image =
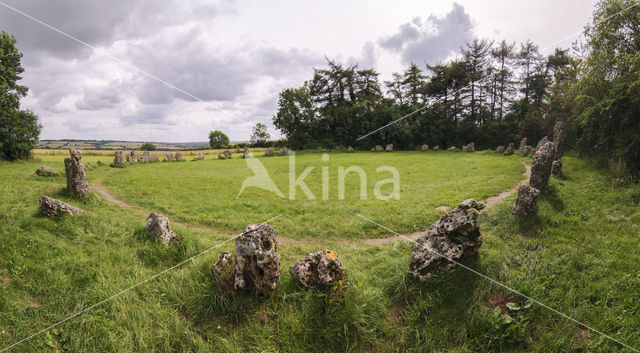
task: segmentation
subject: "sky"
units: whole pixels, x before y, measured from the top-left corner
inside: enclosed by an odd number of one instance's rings
[[[256,122],[266,123],[273,138],[281,137],[270,121],[277,110],[278,93],[286,88],[299,86],[312,77],[313,69],[325,67],[326,58],[377,70],[383,83],[412,61],[423,67],[450,59],[465,43],[476,37],[514,42],[535,41],[546,55],[558,47],[570,47],[590,20],[596,0],[501,0],[414,1],[326,0],[234,0],[230,1],[166,0],[161,2],[150,0],[109,1],[87,0],[0,0],[0,29],[14,35],[23,54],[23,85],[30,87],[21,107],[36,112],[43,127],[41,139],[93,139],[168,142],[187,142],[206,141],[210,130],[222,130],[234,141],[247,141]],[[83,41],[86,46],[64,35]],[[38,23],[24,14],[43,22]]]

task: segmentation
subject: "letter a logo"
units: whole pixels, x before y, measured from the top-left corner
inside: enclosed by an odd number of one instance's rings
[[[254,158],[251,154],[245,160],[249,169],[255,174],[248,177],[243,181],[241,189],[236,198],[237,200],[243,192],[247,187],[255,187],[263,189],[274,193],[280,197],[285,197],[283,193],[279,190],[276,184],[274,183],[264,165],[256,158]]]

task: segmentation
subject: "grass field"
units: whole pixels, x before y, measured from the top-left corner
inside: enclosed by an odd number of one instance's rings
[[[277,292],[269,299],[240,294],[229,299],[217,293],[208,268],[220,251],[234,249],[231,241],[11,349],[17,352],[67,351],[71,352],[138,351],[231,352],[324,351],[375,352],[383,351],[450,352],[506,351],[557,352],[598,352],[631,351],[550,311],[461,268],[420,285],[405,279],[412,245],[408,241],[371,246],[360,240],[392,235],[356,216],[360,213],[402,234],[425,229],[442,215],[435,206],[453,206],[467,198],[485,199],[515,186],[530,159],[500,156],[490,152],[460,153],[443,152],[329,153],[329,161],[323,161],[320,153],[301,153],[296,157],[296,176],[309,166],[316,166],[306,180],[311,191],[320,198],[322,187],[321,167],[328,167],[330,191],[327,200],[288,199],[251,187],[235,200],[243,180],[251,174],[243,159],[143,164],[123,168],[95,167],[88,172],[89,182],[102,184],[116,197],[146,211],[158,211],[183,224],[173,226],[185,240],[181,245],[163,246],[147,238],[142,230],[146,218],[138,213],[103,200],[96,192],[82,201],[64,191],[65,177],[41,178],[33,174],[40,163],[63,170],[62,155],[39,155],[40,161],[0,163],[0,350],[236,235],[249,223],[259,223],[282,213],[272,224],[279,235],[299,241],[281,244],[283,274]],[[588,161],[565,156],[565,178],[551,178],[552,189],[542,197],[537,223],[523,228],[509,215],[514,195],[482,214],[480,221],[484,242],[478,258],[466,265],[631,346],[640,348],[640,253],[637,242],[640,232],[640,188],[620,185]],[[332,301],[323,295],[296,289],[287,268],[308,253],[325,248],[337,250],[351,284],[343,301]],[[44,193],[90,211],[79,216],[50,219],[38,215],[38,197]],[[374,171],[384,165],[396,167],[400,174],[400,200],[380,201],[371,196],[374,183],[390,175]],[[369,198],[360,201],[357,177],[346,177],[346,200],[337,199],[337,167],[358,165],[367,172]],[[288,157],[260,158],[284,195],[288,193]],[[508,301],[521,306],[507,316],[499,311]],[[86,156],[85,162],[111,162],[102,156]]]

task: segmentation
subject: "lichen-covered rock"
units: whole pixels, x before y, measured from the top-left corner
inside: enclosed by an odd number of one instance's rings
[[[526,145],[524,149],[523,155],[527,156],[532,155],[536,152],[535,151],[533,147],[529,145]]]
[[[235,269],[237,265],[237,261],[236,257],[233,253],[225,252],[221,252],[218,257],[217,261],[210,267],[216,283],[221,292],[226,293],[232,292],[234,289]]]
[[[505,147],[501,145],[502,146],[499,146],[497,147],[495,152],[501,154],[505,152]]]
[[[524,155],[525,153],[525,147],[527,146],[528,140],[525,136],[521,141],[520,144],[519,149],[519,153]]]
[[[454,146],[452,146],[448,148],[447,151],[455,151],[458,149]]]
[[[546,189],[551,173],[553,158],[553,142],[548,142],[535,152],[532,164],[530,180],[529,185],[541,191]]]
[[[167,153],[165,156],[164,161],[174,161],[175,159],[175,158],[174,154],[170,153]]]
[[[193,158],[195,159],[193,160],[205,160],[205,158],[206,158],[204,154],[201,153],[199,154]]]
[[[250,289],[260,294],[269,295],[273,293],[279,281],[281,273],[280,264],[280,256],[277,250],[277,243],[274,228],[266,223],[259,225],[249,225],[242,234],[235,238],[237,265],[235,270],[234,285],[234,289]]]
[[[557,175],[562,175],[562,167],[563,165],[561,160],[556,160],[552,162],[552,174]]]
[[[380,151],[384,151],[384,148],[380,145],[376,145],[375,147],[375,151],[382,152]]]
[[[182,152],[176,152],[175,155],[175,160],[178,161],[183,161],[183,156]]]
[[[439,145],[437,145],[433,147],[433,150],[439,150],[440,149]]]
[[[549,140],[548,136],[544,136],[538,143],[536,146],[536,151],[537,151],[543,146],[547,143],[549,142]]]
[[[82,161],[82,155],[79,149],[70,149],[70,157],[64,158],[68,189],[78,196],[87,196],[89,193],[89,186],[86,177],[84,165]]]
[[[349,153],[354,152],[354,151],[353,147],[349,146],[347,149],[348,154]]]
[[[61,201],[42,195],[39,201],[39,209],[42,214],[49,217],[54,217],[63,214],[75,215],[83,211],[78,208],[70,205]]]
[[[136,153],[136,151],[131,151],[129,155],[126,156],[126,161],[129,163],[136,163],[139,161],[139,157]]]
[[[518,194],[512,209],[512,215],[525,216],[531,215],[536,213],[538,208],[538,200],[540,193],[540,191],[534,187],[521,184],[518,190]]]
[[[282,147],[278,152],[278,154],[282,156],[287,155],[291,154],[290,153],[289,149],[286,147]]]
[[[428,229],[413,245],[409,269],[409,277],[422,282],[439,272],[452,270],[456,265],[449,260],[458,261],[464,257],[470,257],[476,255],[479,248],[482,244],[482,236],[477,220],[479,211],[485,207],[484,203],[469,199],[461,203],[453,210],[448,212]]]
[[[385,150],[386,151],[393,151],[394,145],[392,144],[387,144]]]
[[[59,176],[60,174],[57,169],[48,166],[42,165],[40,165],[36,171],[36,175],[44,177],[48,177]]]
[[[249,158],[251,157],[250,153],[249,148],[245,146],[243,150],[243,158]]]
[[[274,151],[273,148],[267,148],[264,155],[267,156],[272,156],[274,155]]]
[[[475,144],[476,143],[472,142],[471,143],[462,147],[462,151],[465,152],[474,152],[475,150]]]
[[[148,216],[144,230],[148,233],[153,237],[159,239],[163,245],[167,245],[172,242],[179,242],[183,239],[180,236],[170,229],[170,223],[167,217],[160,214],[152,213]]]
[[[324,250],[308,254],[306,257],[300,260],[290,267],[290,271],[295,281],[301,288],[308,289],[314,289],[331,292],[338,292],[349,285],[346,278],[344,270],[335,251]]]
[[[113,164],[117,166],[121,166],[125,164],[126,160],[123,152],[121,151],[116,151],[114,154],[114,159]]]
[[[505,149],[505,154],[508,155],[512,155],[514,153],[514,149],[515,147],[514,143],[509,143],[506,150]]]
[[[227,159],[231,159],[232,157],[232,152],[230,150],[226,150],[222,152],[224,153],[223,154],[226,158]]]
[[[427,144],[423,144],[421,147],[422,152],[423,151],[425,151],[429,150],[429,146]]]

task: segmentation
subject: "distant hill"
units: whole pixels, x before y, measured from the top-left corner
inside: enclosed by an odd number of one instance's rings
[[[148,141],[126,141],[104,140],[85,140],[65,139],[63,140],[41,140],[39,143],[37,148],[42,149],[62,149],[77,148],[85,150],[125,150],[138,149],[141,145]],[[200,147],[209,146],[209,142],[192,142],[178,143],[156,142],[150,142],[157,146],[157,150],[175,150]]]

